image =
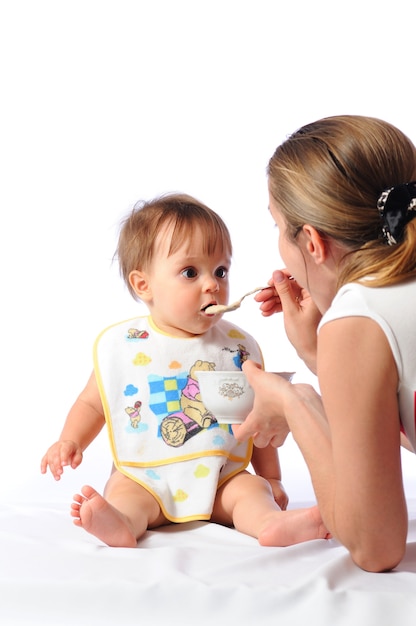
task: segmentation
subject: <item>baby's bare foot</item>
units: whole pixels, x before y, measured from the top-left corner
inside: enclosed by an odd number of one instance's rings
[[[84,486],[79,494],[74,495],[73,502],[71,506],[71,516],[73,517],[74,524],[81,527],[108,545],[114,547],[136,547],[137,540],[132,531],[125,516],[111,505],[95,490],[89,486]]]
[[[266,546],[287,546],[315,539],[328,539],[332,537],[323,523],[318,507],[315,506],[310,508],[281,511],[277,511],[270,516],[264,525],[260,533],[258,539],[260,544]]]

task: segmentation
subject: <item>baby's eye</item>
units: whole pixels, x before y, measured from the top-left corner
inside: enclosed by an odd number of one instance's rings
[[[228,271],[225,267],[218,267],[215,273],[216,277],[221,278],[226,278]]]
[[[182,271],[182,275],[186,278],[194,278],[197,276],[197,272],[195,268],[192,267],[188,267],[190,268],[187,268]]]

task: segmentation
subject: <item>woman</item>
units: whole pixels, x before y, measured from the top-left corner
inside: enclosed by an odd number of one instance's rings
[[[326,528],[348,549],[355,563],[365,570],[377,572],[395,568],[405,553],[408,520],[401,470],[400,442],[402,438],[411,449],[415,449],[416,333],[416,219],[416,148],[400,130],[381,120],[358,116],[337,116],[318,121],[300,129],[279,146],[269,162],[268,177],[271,213],[279,230],[279,251],[287,269],[274,272],[271,287],[256,296],[264,316],[283,311],[286,333],[302,359],[318,377],[321,396],[309,384],[291,385],[280,377],[259,370],[251,360],[243,368],[256,394],[253,411],[236,433],[241,441],[253,435],[256,446],[281,445],[290,430],[309,467],[318,503]]]

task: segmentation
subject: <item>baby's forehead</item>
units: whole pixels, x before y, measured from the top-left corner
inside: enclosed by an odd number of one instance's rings
[[[216,253],[224,253],[231,256],[231,250],[229,250],[228,242],[224,240],[220,232],[213,228],[209,228],[204,224],[200,224],[196,222],[187,222],[180,224],[171,221],[162,225],[157,235],[154,248],[155,253],[167,256],[178,253],[194,256],[202,255],[212,255]]]

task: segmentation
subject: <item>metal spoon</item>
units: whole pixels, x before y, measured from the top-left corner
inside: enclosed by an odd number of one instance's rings
[[[208,314],[215,314],[233,311],[239,308],[244,298],[257,292],[270,287],[269,285],[266,286],[258,287],[250,291],[245,294],[238,300],[228,305],[211,305],[206,308],[205,311]]]

